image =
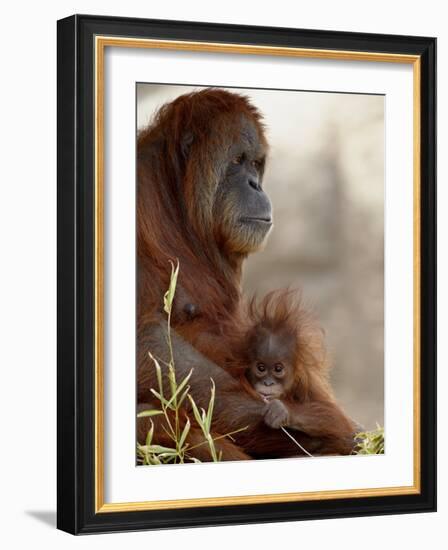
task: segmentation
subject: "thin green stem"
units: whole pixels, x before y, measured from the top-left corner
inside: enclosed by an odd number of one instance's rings
[[[218,436],[214,438],[213,439],[214,442],[227,437],[231,438],[231,436],[246,429],[247,429],[248,425],[244,427],[225,434],[223,435]],[[188,448],[188,452],[208,443],[208,442],[209,441],[205,440],[200,443],[195,445]]]

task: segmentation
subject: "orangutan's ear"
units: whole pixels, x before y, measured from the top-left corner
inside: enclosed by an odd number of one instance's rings
[[[182,137],[181,140],[180,147],[181,153],[184,159],[187,159],[190,153],[192,142],[193,144],[194,138],[193,133],[190,131],[186,131]]]

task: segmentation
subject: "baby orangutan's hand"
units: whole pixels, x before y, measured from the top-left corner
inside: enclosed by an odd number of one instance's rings
[[[283,403],[280,399],[274,399],[268,403],[264,417],[265,422],[270,428],[278,429],[282,426],[286,426],[288,422],[289,415],[287,407]]]

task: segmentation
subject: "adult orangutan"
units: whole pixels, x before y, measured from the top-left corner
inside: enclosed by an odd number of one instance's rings
[[[137,245],[138,261],[137,300],[138,410],[153,408],[151,388],[158,386],[148,351],[161,358],[167,358],[163,296],[169,284],[170,261],[179,261],[180,270],[171,324],[177,379],[182,379],[194,368],[190,382],[191,394],[199,406],[206,407],[210,396],[210,377],[215,381],[216,391],[213,426],[216,433],[223,434],[248,426],[235,436],[235,441],[221,439],[217,445],[224,460],[296,456],[301,450],[280,430],[269,427],[265,422],[266,404],[247,389],[226,365],[229,352],[240,337],[245,322],[240,285],[242,265],[247,255],[261,248],[272,226],[271,204],[262,186],[267,150],[261,115],[245,96],[219,89],[206,89],[181,96],[161,108],[148,128],[139,133],[137,148]],[[307,450],[321,454],[350,454],[354,443],[345,425],[339,429],[335,424],[328,439],[293,430],[294,436]],[[149,425],[148,418],[140,418],[137,425],[138,439],[144,441]],[[329,395],[327,406],[335,410],[333,423],[337,423],[342,413]],[[154,416],[156,440],[162,444],[166,435]],[[206,446],[197,447],[198,459],[208,460]],[[189,437],[193,445],[201,438],[193,427]],[[318,416],[311,406],[303,414]]]

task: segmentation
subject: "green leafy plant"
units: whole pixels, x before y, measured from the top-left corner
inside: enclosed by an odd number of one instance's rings
[[[359,455],[365,455],[384,454],[384,428],[377,425],[377,429],[372,431],[366,431],[356,434],[355,439],[357,441],[357,445],[354,452]]]
[[[213,437],[212,432],[213,413],[215,400],[215,385],[212,379],[210,398],[207,410],[198,407],[190,393],[189,381],[193,372],[193,368],[182,381],[177,382],[171,335],[171,317],[172,305],[175,294],[179,270],[179,262],[175,265],[171,263],[171,275],[169,287],[164,296],[164,310],[167,315],[167,334],[166,338],[169,355],[169,361],[165,362],[148,352],[155,368],[158,388],[150,390],[158,402],[158,408],[143,411],[138,414],[138,418],[161,416],[162,427],[172,443],[170,447],[159,445],[154,439],[154,422],[150,419],[150,427],[144,445],[137,443],[137,459],[140,464],[149,465],[173,463],[200,462],[194,455],[194,450],[203,445],[207,445],[209,449],[211,458],[215,462],[219,462],[222,458],[221,453],[217,451],[215,443],[218,439],[229,437],[245,429],[239,429],[224,435]],[[200,428],[204,437],[204,441],[191,446],[188,439],[192,423],[187,413],[187,403],[191,408],[195,421]],[[168,392],[164,386],[161,363],[164,363],[167,370]]]

